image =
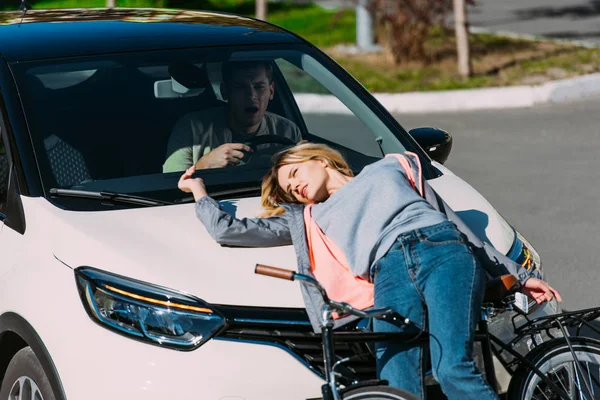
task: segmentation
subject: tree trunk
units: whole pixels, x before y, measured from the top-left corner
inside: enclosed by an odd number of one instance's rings
[[[455,19],[455,25],[457,48],[458,70],[461,77],[466,78],[472,75],[472,67],[470,55],[469,42],[468,22],[467,17],[465,0],[453,0]]]
[[[116,6],[116,0],[106,0],[106,7],[109,8],[115,8]]]
[[[266,21],[267,19],[267,0],[255,0],[255,17],[258,19]]]

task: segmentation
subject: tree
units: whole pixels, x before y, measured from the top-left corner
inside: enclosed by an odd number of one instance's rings
[[[434,26],[444,26],[446,16],[452,12],[452,0],[372,0],[371,5],[379,31],[380,35],[392,54],[396,63],[416,60],[428,62],[430,58],[426,50],[425,44]]]
[[[106,0],[106,7],[108,8],[112,8],[116,7],[116,0]]]
[[[454,0],[455,30],[456,34],[457,52],[458,70],[461,77],[466,78],[472,75],[472,67],[470,53],[469,38],[468,23],[465,0]]]
[[[463,7],[454,7],[453,4],[458,0],[370,0],[370,9],[376,20],[378,41],[389,49],[396,63],[415,61],[429,62],[433,59],[428,52],[426,44],[435,27],[440,27],[442,31],[446,31],[446,19],[451,15],[453,10],[463,10],[461,24],[462,28],[466,29],[466,5],[475,5],[475,0],[459,0]],[[461,35],[461,56],[464,52],[465,44],[468,51],[468,35]]]

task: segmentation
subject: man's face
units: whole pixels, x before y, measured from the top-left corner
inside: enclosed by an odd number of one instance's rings
[[[222,92],[228,101],[230,121],[235,128],[245,133],[255,132],[258,128],[267,108],[269,101],[273,98],[274,90],[274,86],[272,82],[270,83],[265,69],[262,65],[244,70],[238,69],[233,71],[232,80],[222,87]]]

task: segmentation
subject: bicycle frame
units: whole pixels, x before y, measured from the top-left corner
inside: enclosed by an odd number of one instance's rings
[[[398,314],[390,307],[366,311],[355,309],[348,304],[334,301],[328,298],[327,294],[323,287],[314,278],[304,275],[294,273],[292,279],[302,281],[318,289],[325,303],[322,310],[322,321],[321,330],[325,368],[325,378],[327,383],[322,388],[323,400],[339,400],[341,399],[336,377],[339,375],[335,372],[335,368],[348,360],[344,359],[335,362],[334,323],[333,312],[346,312],[358,317],[367,318],[379,318],[395,320],[401,318],[403,323],[410,324],[410,320],[402,317]]]
[[[475,341],[481,344],[484,368],[488,382],[492,387],[496,388],[496,378],[493,358],[494,354],[512,377],[514,373],[513,366],[522,363],[526,365],[564,400],[570,400],[569,396],[524,356],[513,349],[513,345],[529,335],[535,341],[535,334],[544,331],[553,339],[549,329],[559,327],[568,343],[568,335],[565,327],[578,327],[578,331],[585,325],[600,335],[600,331],[588,323],[600,316],[600,307],[592,309],[541,317],[532,320],[524,313],[517,308],[512,308],[508,301],[504,311],[513,310],[526,318],[528,322],[518,328],[513,324],[516,336],[508,344],[489,332],[486,319],[482,318],[478,325],[478,329],[475,334]],[[324,298],[325,302],[322,317],[322,336],[327,386],[331,397],[324,397],[325,400],[331,398],[335,400],[339,399],[338,395],[335,368],[349,359],[343,359],[335,362],[335,354],[334,347],[335,343],[400,341],[409,345],[427,346],[429,341],[427,332],[416,335],[400,333],[333,332],[333,309],[346,309],[350,306]],[[390,309],[376,310],[371,314],[378,316],[364,315],[368,318],[377,318],[391,310]],[[514,357],[513,363],[508,363],[502,355],[503,350]],[[296,278],[313,285],[312,278],[306,279],[296,276]],[[500,352],[492,343],[501,348]],[[576,354],[572,354],[577,362]],[[325,295],[324,290],[320,291]]]
[[[475,334],[475,341],[481,344],[485,372],[489,384],[496,389],[495,367],[493,360],[494,354],[512,376],[515,370],[507,366],[507,363],[502,355],[492,344],[496,345],[514,357],[513,365],[522,363],[526,365],[539,376],[541,380],[554,390],[563,400],[570,400],[569,396],[550,379],[546,376],[527,359],[510,346],[519,341],[536,329],[531,329],[528,334],[520,334],[507,344],[488,331],[486,320],[482,319]],[[334,343],[349,343],[372,342],[397,341],[416,346],[429,346],[429,336],[425,331],[418,335],[411,335],[406,333],[344,332],[334,332],[332,323],[330,327],[322,328],[322,335],[326,371],[332,371],[337,366],[349,360],[344,358],[333,364],[335,358]],[[337,384],[335,373],[331,374],[327,373],[326,378],[329,389],[335,395],[335,388]],[[548,319],[557,316],[541,317],[535,320]]]
[[[340,391],[336,378],[341,375],[334,370],[352,357],[335,361],[335,343],[399,341],[411,346],[427,346],[429,341],[428,334],[421,330],[419,334],[360,332],[352,331],[334,332],[334,322],[333,313],[347,314],[362,318],[377,318],[390,321],[397,321],[411,326],[412,321],[398,314],[391,307],[368,310],[359,310],[346,303],[337,302],[329,299],[325,290],[314,278],[279,268],[257,265],[256,273],[288,280],[299,280],[316,288],[321,295],[325,304],[322,310],[321,339],[322,339],[326,384],[322,386],[323,400],[341,400]],[[568,338],[567,328],[577,328],[577,333],[584,325],[600,335],[600,331],[588,322],[600,317],[600,307],[540,317],[533,319],[528,318],[527,314],[512,306],[512,302],[508,298],[500,309],[491,307],[492,312],[514,310],[527,321],[517,328],[514,316],[512,320],[515,336],[510,342],[506,343],[489,332],[485,315],[480,321],[475,336],[475,341],[481,343],[484,367],[488,381],[492,387],[496,389],[495,369],[493,359],[494,354],[509,374],[513,375],[518,365],[523,364],[529,368],[563,400],[570,400],[569,396],[548,377],[541,372],[532,362],[511,347],[529,335],[537,346],[535,335],[544,332],[553,339],[550,329],[560,329],[573,355],[576,366],[581,374],[579,362]],[[509,363],[503,355],[504,351],[514,358]],[[484,309],[484,314],[491,308]],[[360,383],[353,381],[352,385]]]

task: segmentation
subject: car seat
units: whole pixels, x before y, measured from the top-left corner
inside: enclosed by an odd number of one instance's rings
[[[55,135],[51,135],[44,140],[44,146],[46,150],[47,157],[56,181],[57,185],[61,187],[67,187],[76,185],[87,180],[91,179],[91,175],[82,154],[72,146]]]
[[[28,92],[30,100],[34,105],[32,109],[33,118],[29,118],[35,133],[41,135],[47,161],[57,186],[66,187],[74,185],[91,178],[90,172],[80,151],[61,137],[62,131],[56,122],[62,123],[65,119],[57,117],[57,100],[53,95],[54,91],[47,89],[39,78],[32,75],[29,79]]]

